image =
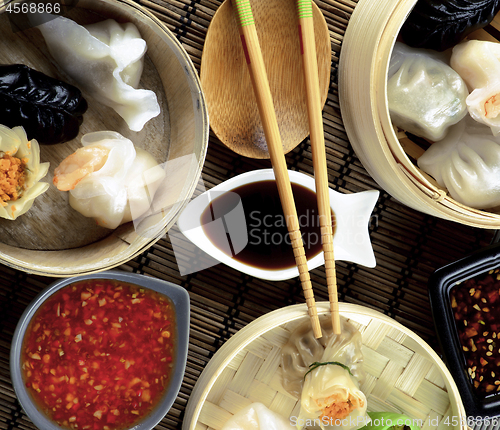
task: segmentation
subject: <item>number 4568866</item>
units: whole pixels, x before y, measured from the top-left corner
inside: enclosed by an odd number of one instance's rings
[[[61,5],[58,3],[21,3],[17,2],[15,3],[9,3],[6,8],[7,12],[16,14],[21,13],[59,13],[61,10]]]

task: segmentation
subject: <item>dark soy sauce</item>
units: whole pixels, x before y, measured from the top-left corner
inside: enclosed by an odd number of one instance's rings
[[[290,268],[296,265],[276,184],[274,180],[266,180],[241,186],[229,192],[216,197],[204,211],[200,218],[205,233],[215,246],[231,257],[243,263],[260,269],[277,270]],[[297,213],[307,259],[310,259],[322,251],[320,224],[320,218],[318,212],[316,194],[306,187],[292,183],[292,190],[297,209]],[[242,251],[232,255],[227,252],[228,244],[231,239],[227,233],[225,238],[220,229],[215,228],[212,221],[223,218],[226,214],[230,214],[241,201],[243,209],[248,235],[248,242]],[[335,230],[335,219],[332,211],[332,225]],[[234,248],[229,243],[231,251]]]

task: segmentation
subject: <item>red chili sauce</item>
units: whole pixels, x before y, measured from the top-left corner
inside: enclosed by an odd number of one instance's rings
[[[82,430],[114,430],[133,426],[154,408],[168,385],[175,355],[175,311],[170,299],[160,294],[135,285],[109,280],[89,280],[72,284],[58,291],[43,304],[34,316],[28,328],[23,345],[22,367],[26,385],[43,410],[61,426]]]
[[[452,288],[450,292],[451,305],[454,313],[456,325],[464,356],[468,375],[477,395],[484,398],[500,391],[500,300],[499,296],[500,288],[500,268],[483,275],[467,280]]]

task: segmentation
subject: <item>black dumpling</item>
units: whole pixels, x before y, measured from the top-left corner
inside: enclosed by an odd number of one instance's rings
[[[405,44],[417,48],[424,48],[442,51],[452,47],[460,42],[469,34],[476,30],[484,27],[491,22],[500,8],[500,0],[450,0],[446,1],[426,0],[419,0],[403,25],[400,34]]]
[[[83,115],[87,109],[87,103],[79,89],[21,64],[13,65],[0,65],[0,124],[10,127],[22,126],[26,132],[28,139],[35,139],[41,144],[51,144],[62,143],[74,139],[78,134],[80,126],[83,120]]]

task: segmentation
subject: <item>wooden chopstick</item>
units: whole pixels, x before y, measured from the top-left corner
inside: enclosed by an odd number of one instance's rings
[[[232,0],[237,12],[241,40],[256,100],[266,139],[272,165],[284,214],[294,253],[296,264],[299,270],[299,275],[312,325],[314,336],[319,339],[322,335],[309,273],[293,195],[274,107],[271,93],[250,4],[248,0]]]
[[[312,4],[312,0],[297,0],[300,39],[306,90],[308,115],[314,172],[322,241],[325,263],[325,267],[333,329],[334,334],[341,334],[337,287],[333,242],[331,211],[329,195],[328,176],[325,147],[322,113],[318,73]]]

